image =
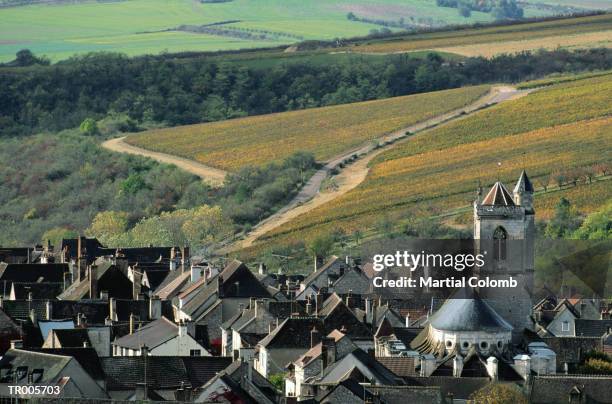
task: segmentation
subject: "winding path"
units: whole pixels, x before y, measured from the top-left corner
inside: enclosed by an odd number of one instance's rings
[[[102,147],[112,151],[137,155],[148,157],[163,163],[172,164],[182,169],[199,177],[204,181],[212,185],[217,186],[221,186],[228,172],[212,167],[208,166],[192,160],[164,153],[147,150],[129,144],[124,141],[125,137],[121,137],[108,140],[102,143]]]
[[[364,181],[369,171],[368,163],[375,157],[381,153],[395,146],[396,142],[383,147],[376,148],[369,142],[368,144],[344,153],[327,161],[324,166],[315,173],[294,199],[274,214],[258,223],[247,235],[224,248],[222,252],[230,252],[251,246],[261,236],[302,214],[310,211],[346,193]],[[511,86],[496,86],[487,94],[471,104],[427,120],[395,131],[378,139],[380,143],[402,139],[407,140],[405,133],[409,132],[413,134],[433,128],[441,124],[463,117],[486,107],[525,96],[536,89],[519,90]],[[340,173],[333,177],[337,185],[335,189],[329,192],[319,192],[322,183],[335,168]],[[357,160],[341,169],[340,164],[354,155],[360,156]]]
[[[377,143],[394,142],[383,147],[377,147],[371,142],[345,152],[327,161],[309,180],[296,196],[286,205],[274,214],[263,220],[253,227],[251,231],[242,238],[234,241],[222,248],[222,252],[229,252],[251,246],[258,238],[292,219],[340,196],[354,188],[364,181],[369,171],[368,163],[376,156],[394,146],[398,140],[408,140],[406,132],[413,134],[424,131],[453,120],[466,116],[483,108],[527,95],[535,89],[520,90],[510,86],[495,86],[485,95],[471,104],[424,121],[395,131],[379,138]],[[184,158],[168,154],[147,150],[129,144],[124,141],[125,137],[121,137],[104,141],[101,146],[112,151],[145,156],[167,164],[173,164],[182,169],[198,176],[212,185],[221,186],[228,172]],[[334,169],[340,172],[334,177],[336,188],[327,192],[319,192],[323,182]],[[357,155],[356,161],[342,167],[342,163]]]

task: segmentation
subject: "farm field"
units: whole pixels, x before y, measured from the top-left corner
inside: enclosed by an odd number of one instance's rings
[[[551,41],[555,47],[559,44],[574,48],[581,47],[612,47],[610,36],[612,29],[612,13],[594,16],[530,23],[524,24],[444,32],[439,32],[413,35],[404,37],[365,41],[346,48],[354,52],[380,53],[408,52],[429,49],[436,49],[461,53],[471,56],[475,54],[489,56],[510,51],[514,52],[537,49],[549,46]],[[476,44],[480,48],[480,52],[475,48]]]
[[[485,85],[444,91],[327,107],[256,116],[210,123],[154,130],[133,135],[126,138],[127,143],[150,150],[168,153],[191,159],[210,166],[232,171],[248,165],[258,166],[273,161],[279,161],[297,151],[308,151],[314,153],[317,160],[323,161],[396,130],[472,103],[490,89]]]
[[[372,29],[380,29],[381,25],[347,19],[347,14],[352,11],[357,17],[368,20],[398,21],[400,17],[419,25],[419,19],[425,16],[435,25],[454,24],[469,24],[493,21],[491,14],[475,12],[468,18],[460,17],[456,9],[437,7],[434,0],[379,0],[375,1],[355,0],[336,2],[321,0],[300,1],[296,0],[235,0],[227,2],[206,4],[190,0],[125,0],[109,2],[88,1],[76,3],[45,4],[0,8],[0,62],[11,60],[19,49],[28,48],[37,54],[46,55],[53,61],[64,59],[74,54],[95,51],[123,52],[130,55],[153,54],[161,52],[230,50],[259,47],[271,47],[303,40],[344,38],[367,35]],[[182,25],[203,25],[222,22],[222,27],[244,31],[263,30],[271,35],[265,39],[232,37],[181,32],[164,32]]]
[[[310,239],[320,234],[328,234],[339,229],[349,234],[358,229],[363,231],[374,228],[384,219],[399,224],[415,217],[437,216],[461,207],[471,206],[477,182],[481,181],[486,190],[498,177],[511,188],[523,167],[527,170],[537,188],[547,183],[548,192],[535,198],[539,218],[550,217],[560,197],[567,196],[584,214],[596,209],[612,197],[612,186],[609,180],[601,180],[558,189],[554,182],[552,172],[592,166],[600,162],[612,163],[612,156],[601,147],[608,143],[612,126],[612,74],[548,87],[523,98],[492,107],[464,119],[452,122],[434,130],[416,135],[373,160],[367,179],[352,191],[272,231],[246,253]],[[497,162],[502,162],[501,168],[497,169]]]

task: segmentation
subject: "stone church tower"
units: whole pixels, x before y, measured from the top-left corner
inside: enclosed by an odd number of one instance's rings
[[[535,229],[535,212],[533,206],[533,187],[525,171],[523,170],[511,196],[505,185],[497,181],[483,199],[480,190],[474,205],[474,236],[477,253],[485,253],[486,265],[475,272],[481,278],[506,280],[511,277],[518,281],[517,288],[479,288],[478,293],[494,310],[513,326],[513,337],[521,336],[524,328],[532,328],[530,318],[532,306],[531,294],[533,287]]]

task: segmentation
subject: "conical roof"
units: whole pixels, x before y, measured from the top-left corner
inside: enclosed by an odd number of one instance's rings
[[[437,330],[450,331],[483,331],[487,332],[496,331],[511,331],[513,327],[497,313],[483,300],[476,295],[474,298],[462,299],[448,299],[440,309],[434,314],[430,320],[431,326]]]
[[[529,192],[533,193],[534,191],[533,185],[527,175],[526,171],[524,170],[523,170],[515,187],[514,190],[515,193],[522,192]]]
[[[515,206],[513,199],[509,192],[506,188],[502,183],[498,181],[493,186],[482,201],[482,205],[507,206]]]

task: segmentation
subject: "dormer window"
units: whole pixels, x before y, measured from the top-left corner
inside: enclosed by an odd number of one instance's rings
[[[562,332],[569,332],[570,330],[570,328],[569,321],[563,321],[561,325],[561,328]]]
[[[506,242],[508,237],[505,229],[500,226],[494,231],[493,238],[493,256],[496,261],[501,261],[506,260]]]

